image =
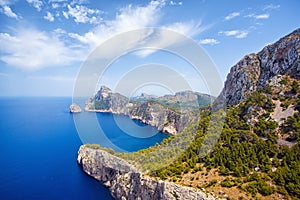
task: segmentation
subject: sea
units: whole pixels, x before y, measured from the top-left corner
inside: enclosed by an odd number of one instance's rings
[[[103,143],[101,139],[95,139],[95,143],[99,143],[102,146],[111,147],[118,151],[126,151],[131,152],[148,147],[160,142],[168,136],[149,126],[145,129],[146,125],[138,121],[134,121],[123,115],[115,115],[108,113],[92,113],[84,112],[76,114],[69,113],[69,107],[72,102],[72,98],[66,97],[0,97],[0,104],[0,199],[6,200],[15,199],[83,199],[93,199],[108,200],[112,199],[108,189],[99,182],[85,174],[77,163],[77,153],[80,146],[85,142],[83,140],[85,132],[78,129],[78,124],[74,118],[84,118],[85,120],[96,117],[98,123],[106,139]],[[94,143],[91,138],[88,143]],[[142,129],[144,133],[139,133]],[[88,125],[85,129],[89,129]]]

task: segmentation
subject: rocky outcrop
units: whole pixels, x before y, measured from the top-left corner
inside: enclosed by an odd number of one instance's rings
[[[80,106],[75,103],[73,103],[69,106],[71,107],[69,108],[71,113],[80,113],[82,111],[80,107],[78,107]]]
[[[158,200],[162,199],[169,200],[183,200],[187,199],[208,200],[216,199],[213,196],[189,187],[182,186],[172,183],[151,178],[144,175],[133,166],[129,164],[124,160],[110,154],[102,150],[90,148],[84,145],[80,147],[78,154],[78,162],[87,174],[104,183],[109,189],[112,195],[115,199],[128,200],[134,200],[138,199],[143,200]]]
[[[269,80],[279,75],[285,74],[290,76],[295,79],[300,79],[300,28],[290,34],[282,38],[274,44],[271,44],[262,49],[263,50],[256,54],[251,54],[247,55],[235,65],[231,68],[230,72],[227,77],[224,88],[222,91],[220,96],[225,96],[227,104],[233,105],[237,104],[246,98],[250,94],[254,91],[259,90],[264,90],[267,85]]]
[[[159,131],[170,134],[175,134],[183,130],[185,126],[188,122],[194,122],[197,120],[197,116],[189,114],[189,111],[197,109],[202,106],[205,106],[212,102],[213,96],[197,93],[189,91],[179,92],[174,95],[166,95],[162,97],[158,97],[151,95],[142,94],[142,96],[130,99],[118,93],[114,93],[109,88],[102,86],[95,96],[91,98],[87,101],[85,111],[104,112],[110,112],[116,114],[123,114],[128,116],[132,119],[137,119],[145,123],[158,128]]]

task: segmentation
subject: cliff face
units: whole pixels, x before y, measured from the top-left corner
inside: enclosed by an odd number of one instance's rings
[[[231,68],[230,72],[227,77],[224,88],[221,94],[225,96],[227,104],[233,105],[237,104],[243,100],[250,94],[258,89],[265,89],[267,85],[269,80],[279,75],[288,75],[295,79],[300,79],[300,28],[290,34],[282,38],[274,44],[271,44],[262,49],[259,53],[247,55],[235,65]]]
[[[175,95],[166,95],[162,97],[157,97],[152,95],[142,94],[142,96],[130,99],[118,93],[113,93],[109,88],[102,86],[95,96],[89,99],[87,102],[86,111],[109,112],[116,114],[123,114],[128,116],[133,119],[141,120],[142,122],[158,128],[159,131],[170,134],[175,134],[183,130],[188,121],[192,122],[198,119],[197,117],[189,114],[190,111],[199,108],[199,106],[205,106],[212,102],[213,97],[206,95],[189,91],[176,93]]]
[[[170,200],[183,200],[187,199],[208,200],[216,199],[214,197],[203,192],[195,189],[164,181],[156,180],[152,178],[144,176],[144,175],[131,165],[125,161],[102,150],[89,148],[84,145],[80,147],[78,154],[78,162],[87,174],[104,183],[109,189],[112,195],[116,199],[121,199],[134,200],[138,199],[145,200],[161,199]]]

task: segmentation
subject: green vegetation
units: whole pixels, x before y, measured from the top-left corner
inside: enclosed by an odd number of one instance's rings
[[[211,187],[218,186],[229,188],[236,187],[240,190],[254,197],[259,193],[264,196],[270,195],[274,193],[280,193],[284,195],[295,199],[300,198],[300,117],[299,113],[297,113],[287,119],[280,126],[270,118],[270,114],[275,108],[270,95],[259,91],[253,93],[245,100],[237,106],[228,106],[225,117],[223,109],[212,114],[211,108],[200,110],[200,120],[198,124],[189,124],[184,131],[175,136],[171,136],[155,146],[132,153],[118,153],[114,152],[114,154],[125,159],[150,175],[164,180],[167,179],[171,181],[180,181],[185,174],[190,173],[190,180],[193,181],[200,179],[192,176],[203,170],[204,165],[207,172],[216,168],[220,176],[227,177],[219,183],[214,179],[200,187]],[[278,145],[278,132],[282,135],[288,135],[288,141],[293,142],[289,147]],[[294,107],[299,110],[300,104],[296,94],[284,100],[290,103],[293,102]],[[292,83],[292,88],[293,92],[299,93],[297,84]],[[219,122],[225,120],[225,125]],[[222,130],[219,136],[220,125]]]
[[[101,149],[100,145],[98,144],[86,144],[84,145],[88,148],[95,149]]]
[[[99,100],[95,101],[94,106],[96,110],[102,110],[109,109],[109,107],[110,107],[108,103],[110,101],[106,101],[101,99],[102,100]]]

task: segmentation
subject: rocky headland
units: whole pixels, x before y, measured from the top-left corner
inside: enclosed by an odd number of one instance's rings
[[[207,200],[213,200],[215,197],[202,191],[192,188],[165,181],[157,180],[153,178],[146,176],[124,160],[113,155],[105,151],[84,145],[80,147],[78,154],[78,163],[82,168],[85,173],[104,183],[105,186],[108,187],[112,195],[116,199],[125,200],[137,200],[135,199],[146,200],[160,199],[171,200],[184,200],[188,199]]]
[[[157,97],[153,95],[142,94],[141,96],[130,99],[118,93],[111,92],[113,91],[105,86],[101,86],[100,90],[92,97],[87,101],[85,109],[86,111],[95,112],[108,112],[116,114],[123,114],[130,117],[132,119],[136,119],[155,127],[160,131],[169,134],[175,134],[183,130],[188,122],[197,122],[197,114],[199,107],[206,106],[211,103],[214,97],[204,94],[197,93],[189,91],[179,92],[174,95],[166,95],[162,97]]]

